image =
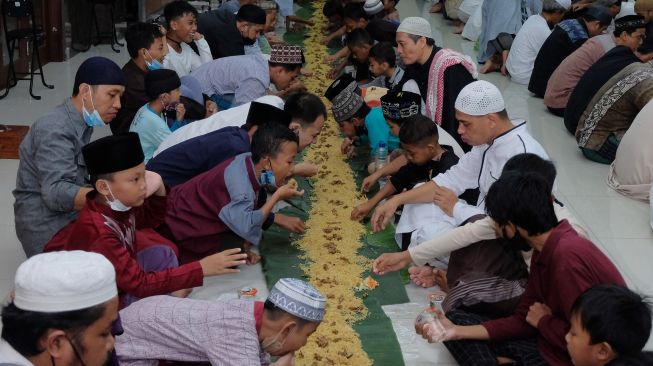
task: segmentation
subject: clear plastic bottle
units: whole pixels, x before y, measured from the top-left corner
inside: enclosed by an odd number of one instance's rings
[[[388,164],[388,151],[386,143],[387,142],[381,141],[378,144],[375,155],[375,165],[374,169],[377,171]],[[379,188],[383,188],[383,187],[387,181],[387,176],[383,176],[378,180]]]
[[[429,306],[418,315],[415,321],[415,329],[418,334],[425,335],[430,339],[436,342],[442,341],[446,335],[446,331],[438,318],[438,314],[443,312],[441,306],[444,296],[440,294],[431,294],[429,297]]]

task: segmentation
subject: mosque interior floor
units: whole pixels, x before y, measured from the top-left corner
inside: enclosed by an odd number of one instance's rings
[[[653,297],[653,267],[649,262],[653,256],[653,232],[649,224],[650,213],[648,204],[627,198],[610,189],[606,184],[609,166],[587,161],[576,146],[574,138],[566,130],[561,119],[548,113],[542,101],[531,96],[526,87],[512,82],[498,73],[479,76],[502,89],[510,117],[527,119],[528,130],[545,148],[557,167],[557,198],[571,209],[590,231],[591,239],[614,261],[631,288]],[[0,123],[28,125],[70,95],[77,67],[88,57],[100,55],[110,58],[121,66],[129,59],[125,48],[118,54],[113,52],[107,44],[91,48],[88,52],[76,55],[66,62],[48,64],[44,67],[46,82],[56,85],[54,90],[45,89],[39,82],[35,82],[35,94],[43,96],[40,101],[28,98],[28,82],[20,82],[0,103]],[[406,286],[411,303],[385,308],[395,327],[407,365],[413,366],[430,364],[449,365],[456,364],[442,344],[430,345],[415,338],[412,323],[417,312],[426,305],[427,291],[411,284]],[[11,291],[15,271],[25,256],[15,233],[12,195],[18,164],[18,160],[0,160],[0,237],[4,238],[0,243],[0,297],[4,298]],[[476,60],[473,43],[451,33],[452,28],[440,14],[428,15],[429,3],[422,0],[402,0],[397,7],[402,17],[423,16],[431,22],[436,44],[463,52]],[[201,298],[232,297],[240,287],[249,286],[266,289],[260,265],[247,267],[239,275],[222,276],[207,280],[204,287],[193,292],[192,297]],[[94,129],[93,139],[107,135],[111,132],[108,127]],[[646,348],[653,351],[653,336]],[[264,290],[259,294],[264,298],[268,292]],[[451,138],[444,136],[448,144]]]

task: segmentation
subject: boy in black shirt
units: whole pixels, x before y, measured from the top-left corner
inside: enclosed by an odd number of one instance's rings
[[[439,144],[437,126],[429,119],[421,114],[417,114],[402,121],[399,133],[399,137],[407,164],[400,168],[379,191],[379,192],[367,201],[355,207],[351,214],[351,220],[361,220],[379,203],[384,199],[392,195],[411,188],[418,183],[426,182],[437,175],[446,171],[458,162],[458,157],[453,153],[453,149],[449,146]]]

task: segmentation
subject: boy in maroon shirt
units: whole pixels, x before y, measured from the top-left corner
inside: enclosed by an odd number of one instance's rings
[[[198,261],[179,266],[173,248],[167,245],[144,245],[142,236],[136,234],[137,230],[153,229],[163,223],[167,204],[166,189],[159,175],[145,170],[143,154],[137,133],[125,133],[100,139],[83,147],[82,152],[94,189],[87,196],[87,202],[76,220],[57,233],[46,246],[45,251],[72,250],[84,250],[102,254],[115,266],[121,309],[140,298],[156,295],[161,295],[202,285],[204,276],[208,276],[239,272],[228,268],[245,263],[246,254],[238,254],[241,249],[232,249],[206,257]],[[166,240],[160,237],[161,244]],[[150,237],[148,241],[157,239]]]
[[[526,288],[513,315],[497,320],[462,310],[455,310],[439,317],[444,331],[433,331],[431,327],[423,329],[421,334],[430,341],[442,341],[460,365],[494,365],[514,361],[527,365],[573,365],[566,346],[565,336],[569,329],[574,301],[587,289],[596,285],[607,283],[625,286],[624,280],[612,262],[592,243],[577,234],[566,220],[558,222],[553,209],[552,186],[538,173],[510,172],[502,175],[491,187],[486,198],[486,211],[495,222],[498,235],[510,243],[510,248],[534,249],[530,274]]]

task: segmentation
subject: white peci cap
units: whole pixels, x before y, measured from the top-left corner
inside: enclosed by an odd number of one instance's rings
[[[433,38],[431,27],[430,23],[426,19],[419,17],[406,17],[400,24],[396,31],[397,32],[402,32],[418,36],[422,36],[428,38]]]
[[[366,0],[364,4],[364,10],[367,14],[371,16],[377,14],[385,9],[381,0]]]
[[[106,302],[117,296],[114,267],[103,255],[91,252],[79,251],[63,251],[39,254],[28,259],[19,266],[16,273],[14,303],[21,310],[48,313],[79,310],[92,307]]]
[[[464,87],[460,92],[455,102],[455,109],[463,113],[473,116],[482,116],[487,114],[500,112],[505,109],[505,103],[501,93],[497,87],[493,84],[484,80],[480,80],[471,83]]]

